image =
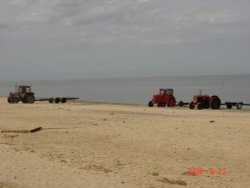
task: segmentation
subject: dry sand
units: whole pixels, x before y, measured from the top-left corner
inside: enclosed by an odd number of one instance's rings
[[[141,188],[190,187],[241,187],[250,187],[250,110],[221,110],[217,111],[209,110],[190,110],[186,108],[149,108],[145,106],[74,102],[63,104],[49,104],[45,102],[39,102],[31,105],[27,104],[8,104],[5,97],[0,97],[0,130],[23,130],[42,127],[40,132],[24,134],[18,133],[0,133],[0,187],[15,188],[70,188],[93,188],[126,188]],[[203,168],[203,173],[194,175],[187,174],[187,168]],[[218,168],[223,168],[223,175],[217,172]],[[215,168],[215,174],[210,173],[209,168]]]

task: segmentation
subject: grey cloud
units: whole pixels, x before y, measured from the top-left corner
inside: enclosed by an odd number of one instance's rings
[[[201,59],[207,63],[211,60],[215,64],[225,59],[228,63],[231,57],[239,58],[245,68],[248,56],[250,25],[250,0],[177,0],[60,0],[9,0],[0,2],[0,65],[2,70],[11,70],[11,64],[20,63],[20,70],[24,67],[30,67],[33,62],[45,64],[49,66],[62,64],[74,72],[70,64],[83,64],[79,72],[87,65],[94,70],[105,62],[107,70],[113,70],[114,65],[125,68],[134,64],[142,71],[140,65],[150,70],[154,68],[156,73],[162,69],[154,67],[154,63],[161,67],[171,67],[163,64],[167,62],[176,62],[170,66],[175,70],[185,61],[193,62],[188,67],[195,67]],[[231,47],[230,54],[226,54],[228,47]],[[197,52],[202,55],[197,57]],[[209,53],[213,53],[213,58]]]
[[[5,23],[1,24],[0,25],[0,29],[3,29],[8,27],[8,24],[3,24]]]
[[[233,9],[233,3],[229,3],[229,5],[216,7],[213,3],[199,3],[193,0],[183,2],[156,0],[155,1],[141,0],[136,1],[132,0],[123,1],[117,0],[110,1],[90,0],[85,0],[67,1],[69,0],[53,1],[49,0],[39,1],[21,0],[23,1],[10,1],[10,4],[3,3],[11,15],[5,11],[1,17],[2,18],[7,16],[6,20],[1,20],[1,24],[17,25],[21,27],[37,24],[47,25],[54,30],[59,30],[69,27],[81,30],[86,34],[85,36],[91,40],[101,38],[105,38],[111,42],[131,39],[132,43],[136,38],[138,42],[147,43],[151,41],[160,44],[164,43],[169,44],[185,41],[187,37],[191,40],[195,41],[199,38],[207,38],[206,33],[215,35],[219,34],[230,35],[234,34],[228,30],[216,29],[222,25],[228,26],[229,25],[239,24],[240,27],[236,33],[240,31],[244,24],[250,20],[245,17],[250,13],[242,12],[238,9]],[[81,37],[82,33],[78,33],[76,37]],[[200,34],[194,30],[205,32]],[[245,3],[245,1],[236,1],[239,3]],[[76,35],[73,31],[72,35]]]

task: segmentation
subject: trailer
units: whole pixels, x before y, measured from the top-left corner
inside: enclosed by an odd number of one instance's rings
[[[228,109],[233,109],[231,108],[236,107],[236,109],[242,109],[244,105],[245,106],[250,106],[250,104],[246,104],[242,102],[226,102],[221,105],[227,106],[225,107]]]
[[[61,103],[59,102],[64,103],[65,103],[69,100],[75,100],[80,98],[76,97],[65,97],[59,98],[61,97],[57,97],[55,98],[38,98],[34,100],[37,101],[48,101],[50,103]]]

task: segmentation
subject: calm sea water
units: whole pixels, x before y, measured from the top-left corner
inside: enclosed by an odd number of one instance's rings
[[[233,75],[211,76],[198,76],[176,77],[165,77],[143,78],[120,78],[98,79],[57,80],[45,81],[10,82],[0,82],[0,96],[7,96],[10,90],[14,89],[15,84],[29,84],[33,86],[33,90],[36,94],[37,97],[60,97],[64,96],[73,97],[80,97],[81,100],[95,101],[140,104],[147,104],[154,93],[157,93],[159,88],[173,88],[178,102],[182,100],[190,103],[194,94],[198,94],[201,89],[204,94],[218,95],[224,101],[230,101],[250,103],[250,74],[248,75]]]

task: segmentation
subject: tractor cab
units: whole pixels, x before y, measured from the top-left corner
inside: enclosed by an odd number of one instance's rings
[[[16,92],[20,94],[32,93],[31,88],[31,86],[27,86],[22,85],[18,86],[18,87]]]
[[[174,94],[174,90],[172,89],[162,89],[162,87],[159,91],[159,94],[162,95],[173,95]]]
[[[210,97],[209,95],[196,95],[192,98],[194,98],[193,101],[196,102],[200,102],[209,101]]]

